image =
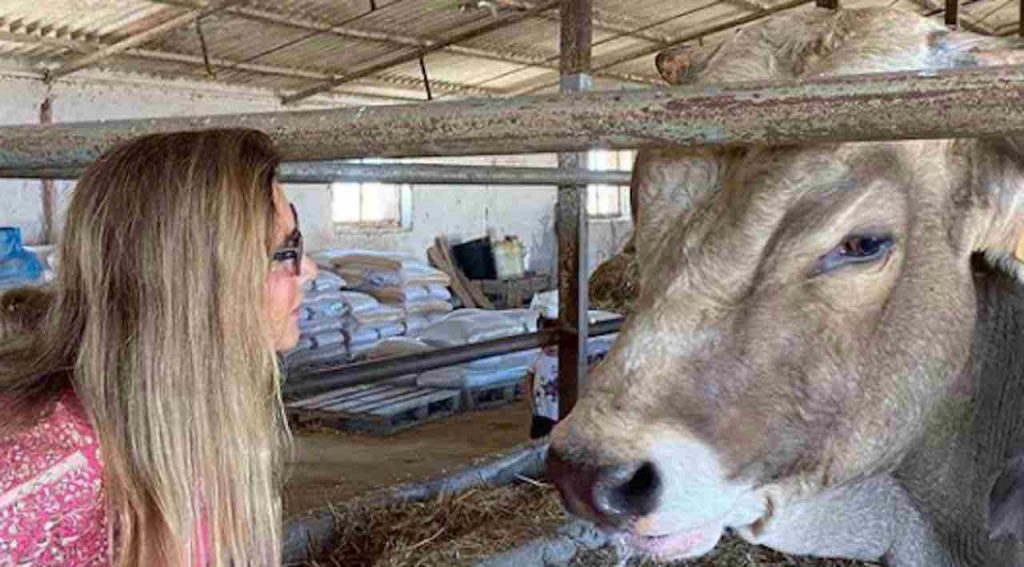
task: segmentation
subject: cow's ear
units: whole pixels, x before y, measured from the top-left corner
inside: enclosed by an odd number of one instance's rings
[[[689,45],[681,45],[666,50],[659,53],[655,61],[658,72],[669,84],[678,85],[687,84],[696,80],[710,59],[717,49],[708,50],[708,49],[695,48]]]
[[[987,523],[988,534],[991,539],[995,539],[1009,536],[1024,541],[1024,456],[1018,456],[1009,460],[1006,466],[992,487],[989,497]]]
[[[998,139],[981,139],[970,142],[972,150],[968,152],[967,187],[963,196],[955,196],[954,200],[974,204],[967,236],[971,245],[970,252],[982,251],[992,260],[1016,260],[1017,264],[1024,262],[1024,138],[1002,138]]]
[[[631,187],[631,201],[635,226],[634,235],[637,258],[642,274],[650,267],[662,241],[696,204],[721,188],[723,152],[714,153],[706,149],[663,148],[640,151],[635,162]]]

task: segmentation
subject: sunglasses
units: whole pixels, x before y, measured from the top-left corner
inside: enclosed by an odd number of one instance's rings
[[[271,258],[274,269],[280,269],[287,270],[292,273],[297,277],[301,275],[302,269],[302,262],[304,255],[304,249],[303,238],[299,228],[299,219],[293,203],[290,207],[295,220],[295,228],[286,238],[283,245],[279,247],[272,253]]]

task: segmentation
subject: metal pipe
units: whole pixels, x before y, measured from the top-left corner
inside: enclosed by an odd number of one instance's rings
[[[959,0],[946,0],[945,4],[944,17],[945,25],[954,28],[959,27]]]
[[[621,171],[594,171],[583,169],[566,170],[555,168],[511,167],[420,164],[360,164],[341,162],[287,162],[280,165],[278,178],[283,183],[375,182],[393,184],[438,185],[511,185],[546,186],[570,184],[630,185],[630,173]],[[77,179],[85,168],[79,167],[65,169],[51,168],[20,170],[0,170],[0,178],[37,179]]]
[[[413,105],[333,109],[258,114],[127,120],[72,124],[9,126],[0,129],[0,169],[23,169],[86,164],[118,142],[146,133],[221,127],[253,127],[269,133],[287,161],[389,156],[469,155],[577,151],[594,147],[633,148],[673,145],[694,146],[729,144],[802,144],[825,142],[1006,135],[1024,133],[1024,66],[999,67],[859,75],[780,83],[745,83],[672,87],[645,90],[533,96],[496,100],[472,100]]]
[[[561,328],[558,357],[559,367],[558,393],[559,417],[564,418],[570,413],[578,398],[587,374],[588,298],[587,257],[588,247],[587,193],[584,186],[570,185],[559,185],[555,224],[558,246],[558,270],[559,320]],[[564,93],[590,90],[592,83],[589,73],[591,68],[593,7],[592,0],[563,0],[560,9],[560,91]],[[573,170],[585,162],[586,155],[578,152],[564,152],[559,154],[559,167]]]
[[[469,362],[476,360],[552,345],[558,342],[559,330],[547,330],[536,333],[525,334],[419,354],[396,357],[355,364],[325,367],[291,377],[282,388],[284,398],[295,399],[315,395],[338,387],[359,385]],[[589,327],[589,336],[594,337],[618,332],[624,319],[615,319],[594,324]]]

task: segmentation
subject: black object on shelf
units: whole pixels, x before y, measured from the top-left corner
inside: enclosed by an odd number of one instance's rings
[[[495,261],[489,236],[452,246],[452,252],[456,262],[469,279],[496,279]]]

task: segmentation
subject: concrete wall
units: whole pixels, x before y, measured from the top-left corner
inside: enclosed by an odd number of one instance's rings
[[[553,187],[413,186],[411,226],[406,229],[357,232],[337,232],[330,217],[331,193],[327,185],[288,185],[285,190],[298,209],[310,249],[340,248],[363,248],[379,250],[397,250],[425,257],[425,252],[438,234],[447,234],[453,243],[492,233],[497,236],[518,235],[530,251],[530,268],[550,272],[554,269],[555,242],[553,217],[556,193]],[[278,100],[269,93],[228,88],[201,83],[162,82],[136,77],[120,77],[91,72],[82,79],[59,82],[52,89],[54,123],[105,119],[251,112],[279,110]],[[43,238],[40,182],[31,180],[0,180],[0,225],[21,226],[27,243],[40,244]],[[0,67],[0,125],[39,123],[39,106],[48,93],[40,80]],[[617,220],[596,220],[591,223],[590,267],[614,254],[627,239],[631,228],[627,219]],[[440,163],[459,163],[534,166],[555,166],[553,155],[497,156],[450,159],[416,160]],[[62,214],[74,183],[61,181],[57,183],[59,196],[58,213]],[[62,224],[62,216],[55,223]]]

